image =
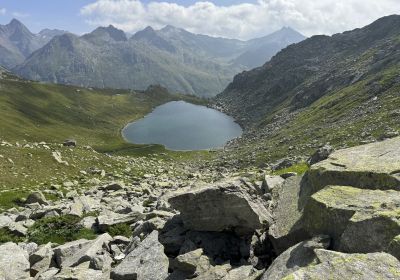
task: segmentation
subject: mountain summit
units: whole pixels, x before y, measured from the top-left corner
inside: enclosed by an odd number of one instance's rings
[[[126,88],[145,89],[152,84],[159,84],[174,92],[178,92],[210,97],[222,91],[232,79],[235,74],[267,61],[279,50],[304,38],[301,34],[291,36],[286,29],[262,38],[246,41],[213,37],[191,33],[185,30],[171,26],[167,26],[158,31],[148,27],[138,32],[128,39],[123,31],[111,26],[98,28],[92,32],[79,37],[75,35],[73,45],[69,43],[64,46],[60,40],[56,38],[36,52],[14,70],[24,77],[31,79],[92,87]],[[259,57],[256,62],[253,56]]]

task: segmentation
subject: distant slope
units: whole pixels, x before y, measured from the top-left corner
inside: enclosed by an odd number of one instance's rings
[[[56,30],[43,30],[38,34],[34,34],[27,29],[20,21],[13,19],[8,25],[0,25],[0,65],[7,68],[11,68],[21,63],[32,53],[50,41],[54,36],[62,34],[64,31]]]
[[[76,87],[40,83],[23,80],[5,71],[0,69],[0,129],[1,138],[10,141],[20,141],[25,140],[35,142],[45,141],[62,143],[66,138],[74,138],[82,145],[90,145],[102,151],[118,150],[127,146],[120,134],[120,129],[129,122],[142,117],[157,106],[172,100],[182,99],[182,97],[169,94],[165,89],[158,87],[151,87],[144,92],[121,90],[92,90]]]
[[[80,37],[70,34],[56,37],[42,48],[32,54],[25,62],[14,69],[15,72],[26,78],[57,83],[70,84],[88,87],[111,88],[127,88],[144,89],[153,84],[159,84],[167,88],[171,91],[208,97],[213,96],[222,91],[231,80],[234,75],[254,64],[246,53],[251,50],[253,55],[261,52],[268,52],[267,59],[279,49],[299,40],[303,36],[289,36],[285,30],[278,31],[273,35],[250,41],[244,41],[212,37],[194,34],[182,29],[168,26],[160,30],[155,30],[149,27],[135,34],[129,40],[122,31],[111,26],[98,28],[92,32]],[[240,60],[234,60],[244,54]],[[263,55],[258,60],[262,61]]]
[[[247,133],[240,142],[236,155],[243,160],[256,160],[250,158],[249,150],[258,150],[258,162],[264,162],[268,159],[289,156],[310,154],[316,147],[327,142],[337,145],[354,145],[366,141],[373,141],[398,134],[400,127],[400,95],[400,16],[395,15],[383,18],[363,28],[331,36],[315,36],[295,45],[290,46],[279,53],[262,67],[237,75],[232,83],[217,97],[216,106],[222,108],[237,119],[246,129]]]

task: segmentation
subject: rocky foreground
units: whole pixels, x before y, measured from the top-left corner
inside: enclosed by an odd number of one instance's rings
[[[136,184],[126,185],[116,182],[92,188],[81,195],[71,193],[61,200],[55,202],[47,201],[40,192],[33,193],[28,197],[24,207],[10,210],[0,215],[0,227],[24,238],[31,227],[44,217],[57,217],[67,215],[79,218],[79,225],[98,233],[93,240],[81,239],[63,244],[7,243],[0,245],[0,279],[149,279],[223,279],[227,280],[256,279],[270,280],[283,279],[400,279],[400,137],[385,141],[333,152],[327,159],[320,161],[313,157],[314,164],[307,173],[302,176],[290,173],[279,176],[266,175],[263,181],[254,181],[239,177],[229,178],[217,183],[191,186],[183,188],[160,185],[151,189]],[[108,229],[121,224],[129,225],[133,233],[131,237],[111,236]]]

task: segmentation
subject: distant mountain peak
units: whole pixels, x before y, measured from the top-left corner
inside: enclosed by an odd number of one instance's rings
[[[18,20],[14,18],[13,18],[8,25],[11,26],[23,26],[25,27],[23,23]]]
[[[122,30],[118,29],[112,25],[110,25],[106,27],[99,27],[90,33],[83,36],[84,38],[92,40],[95,39],[100,39],[107,40],[111,39],[118,42],[119,41],[127,41],[126,33]]]

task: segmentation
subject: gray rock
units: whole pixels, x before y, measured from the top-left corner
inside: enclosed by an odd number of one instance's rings
[[[304,210],[304,218],[306,230],[312,235],[321,234],[326,234],[332,237],[334,250],[353,253],[363,253],[387,251],[389,245],[392,241],[400,232],[400,222],[399,215],[400,195],[398,191],[392,190],[370,190],[344,186],[330,186],[312,195]]]
[[[311,264],[316,263],[317,259],[314,249],[327,249],[330,243],[330,238],[327,236],[320,236],[308,241],[304,241],[300,243],[295,245],[284,252],[277,257],[269,267],[260,280],[279,280],[281,279],[302,267],[305,267]]]
[[[400,275],[400,262],[394,257],[389,254],[385,253],[353,254],[346,254],[317,249],[315,253],[318,259],[317,263],[308,266],[300,269],[282,279],[285,280],[290,280],[294,279],[299,280],[311,280],[316,279],[320,280],[341,279],[346,279],[369,280],[373,279],[392,280],[399,279]]]
[[[317,150],[307,161],[308,165],[312,165],[328,158],[330,154],[334,151],[333,147],[327,144]]]
[[[262,186],[262,189],[263,193],[271,193],[273,189],[282,185],[284,181],[284,180],[281,176],[277,176],[265,175],[264,178]]]
[[[164,248],[161,243],[158,242],[158,232],[154,231],[136,248],[115,268],[111,271],[111,279],[118,280],[129,280],[131,279],[146,280],[150,279],[155,280],[165,280],[168,276],[168,272],[169,262],[168,258],[164,253]]]
[[[61,264],[61,267],[73,267],[85,262],[91,261],[98,255],[103,254],[104,249],[108,247],[108,244],[114,239],[107,233],[106,233],[99,236],[94,240],[82,246],[82,248],[74,252],[74,254],[65,259]]]
[[[39,203],[41,205],[48,205],[48,202],[43,194],[44,193],[38,192],[34,192],[30,194],[29,195],[25,202],[26,204]]]
[[[109,279],[108,275],[107,273],[103,274],[104,273],[100,270],[89,269],[89,262],[87,262],[75,267],[67,267],[62,269],[59,273],[54,276],[53,276],[52,280],[95,280],[93,279],[100,280],[104,280]]]
[[[400,190],[400,137],[388,140],[336,151],[331,154],[327,159],[312,166],[307,175],[307,191],[304,195],[310,195],[329,185],[350,186],[359,188],[389,190],[388,189]]]
[[[135,222],[144,218],[144,214],[141,212],[134,212],[127,214],[120,214],[112,212],[108,212],[107,214],[103,214],[97,217],[97,225],[100,231],[105,232],[106,232],[109,227],[114,225],[126,223],[127,224],[131,224]]]
[[[51,243],[48,243],[48,244],[40,246],[37,251],[32,254],[29,258],[30,266],[30,272],[31,276],[36,276],[36,275],[46,271],[49,269],[52,263],[54,254],[51,245]]]
[[[301,184],[303,177],[301,176],[297,176],[286,179],[283,184],[273,189],[272,195],[273,197],[273,205],[271,210],[274,222],[272,224],[269,229],[270,238],[276,252],[279,254],[294,245],[310,237],[305,230],[303,226],[302,217],[303,212],[300,204]]]
[[[63,142],[63,146],[70,147],[76,147],[77,143],[76,140],[72,139],[68,139]]]
[[[51,280],[55,278],[53,278],[59,271],[59,269],[54,267],[42,273],[38,274],[36,278],[39,280]]]
[[[79,240],[78,240],[66,243],[55,248],[54,249],[55,260],[58,267],[62,267],[63,262],[67,259],[70,258],[79,251],[87,245],[91,243],[92,242],[90,240],[82,239]]]
[[[121,190],[125,188],[124,184],[121,182],[113,182],[111,183],[110,183],[104,186],[99,188],[99,189],[107,191],[116,191]]]
[[[199,231],[222,231],[232,229],[245,233],[253,232],[254,230],[268,227],[271,221],[271,217],[265,206],[265,201],[259,198],[260,194],[256,188],[249,184],[245,184],[241,180],[231,179],[214,184],[210,186],[179,190],[168,200],[174,208],[180,211],[184,225],[188,229]]]
[[[6,280],[18,280],[29,279],[30,275],[29,271],[30,265],[28,259],[28,254],[21,248],[17,244],[9,242],[2,245],[0,245],[0,277]]]

